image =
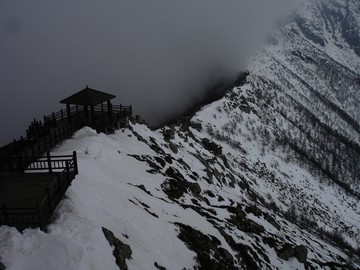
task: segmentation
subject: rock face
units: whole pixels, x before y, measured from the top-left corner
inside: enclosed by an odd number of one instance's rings
[[[103,227],[102,228],[105,237],[108,241],[110,245],[114,247],[113,254],[116,260],[116,264],[118,265],[119,269],[120,270],[127,270],[128,268],[126,263],[126,259],[131,259],[132,251],[129,245],[125,244],[115,237],[113,233],[109,230]]]

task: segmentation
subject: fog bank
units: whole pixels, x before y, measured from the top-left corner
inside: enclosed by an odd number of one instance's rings
[[[116,95],[115,103],[132,104],[136,113],[155,125],[174,115],[178,114],[204,94],[207,86],[219,79],[233,76],[245,67],[248,57],[261,45],[266,34],[270,32],[277,18],[289,9],[289,1],[281,0],[199,0],[195,1],[133,0],[0,0],[0,72],[1,106],[0,115],[3,126],[0,136],[0,146],[24,134],[26,127],[34,117],[39,118],[61,108],[58,101],[87,86]]]

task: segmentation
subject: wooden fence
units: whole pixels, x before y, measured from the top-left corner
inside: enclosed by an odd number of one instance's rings
[[[42,200],[35,205],[27,208],[16,208],[14,207],[8,208],[6,204],[2,204],[0,210],[0,225],[4,225],[13,226],[21,230],[30,227],[39,227],[43,230],[52,214],[64,195],[67,189],[71,184],[72,181],[78,173],[78,169],[76,152],[73,152],[73,155],[65,156],[53,156],[47,155],[44,159],[37,160],[30,164],[26,169],[27,170],[42,172],[46,172],[56,176],[56,180],[51,182],[51,184],[45,189],[45,195]],[[15,166],[20,162],[13,159],[13,164],[10,166]]]

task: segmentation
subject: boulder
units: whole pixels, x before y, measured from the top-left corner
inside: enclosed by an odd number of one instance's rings
[[[307,259],[307,256],[308,252],[305,246],[304,245],[300,245],[300,246],[295,247],[295,256],[300,263],[305,263]]]
[[[278,257],[284,260],[288,260],[292,257],[295,257],[301,263],[305,263],[307,259],[307,254],[308,252],[305,246],[303,245],[301,245],[294,247],[293,246],[289,244],[285,244],[281,249],[277,251],[277,253]]]
[[[288,260],[292,257],[296,256],[295,255],[295,249],[289,244],[285,244],[277,253],[279,258],[287,261]]]
[[[172,129],[167,129],[163,131],[163,134],[164,140],[169,141],[175,139],[175,131]]]

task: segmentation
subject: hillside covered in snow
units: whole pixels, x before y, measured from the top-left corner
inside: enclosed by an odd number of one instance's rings
[[[68,154],[75,150],[78,156],[79,172],[44,233],[38,229],[28,229],[20,233],[16,229],[4,226],[0,227],[0,269],[74,270],[101,269],[281,269],[360,269],[360,263],[360,106],[360,4],[357,0],[339,1],[323,1],[309,0],[304,7],[281,24],[278,31],[269,36],[266,46],[253,60],[249,68],[249,74],[220,99],[203,107],[190,118],[181,118],[174,124],[155,130],[134,122],[112,134],[98,134],[86,126],[53,150],[53,154]]]

